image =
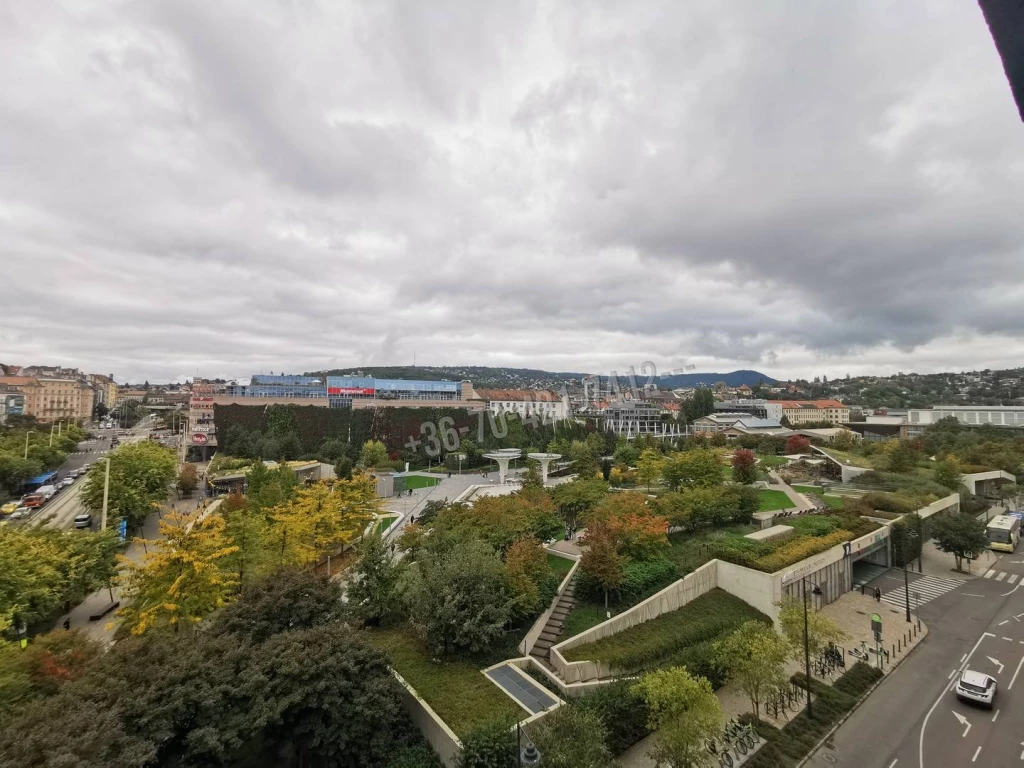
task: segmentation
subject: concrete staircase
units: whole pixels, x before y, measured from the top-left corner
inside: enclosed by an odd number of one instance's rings
[[[575,605],[574,595],[576,583],[575,575],[561,595],[539,638],[529,654],[550,671],[552,668],[549,661],[549,649],[559,642],[562,634],[564,621],[569,612]]]

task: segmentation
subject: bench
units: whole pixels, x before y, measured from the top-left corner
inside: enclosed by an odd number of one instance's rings
[[[89,621],[99,621],[118,608],[120,604],[119,601],[115,601],[109,603],[100,611],[89,616]]]

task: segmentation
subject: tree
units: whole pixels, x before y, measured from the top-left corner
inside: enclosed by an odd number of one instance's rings
[[[199,479],[197,470],[194,464],[184,462],[178,474],[177,485],[179,491],[186,497],[191,495],[193,491],[197,488]]]
[[[857,445],[857,438],[856,433],[846,429],[842,429],[834,438],[831,444],[837,449],[843,451],[850,451]]]
[[[964,558],[972,558],[987,547],[986,522],[968,514],[958,513],[949,513],[938,517],[931,523],[931,532],[937,547],[940,551],[954,555],[956,571],[962,571],[962,562]]]
[[[707,678],[693,676],[683,667],[674,667],[647,673],[635,687],[649,707],[649,727],[656,732],[656,744],[649,754],[658,765],[666,765],[672,768],[698,768],[711,765],[712,757],[705,747],[705,741],[719,737],[723,718],[721,707]]]
[[[595,507],[609,492],[608,483],[602,479],[596,478],[577,479],[567,483],[562,483],[551,489],[551,495],[558,507],[558,511],[567,523],[574,523],[578,517],[582,516]]]
[[[751,484],[756,481],[757,477],[756,459],[752,451],[745,449],[739,449],[734,452],[732,463],[733,480],[738,483],[745,484]]]
[[[637,477],[640,482],[646,484],[649,493],[651,484],[658,479],[661,473],[661,468],[662,460],[659,452],[652,449],[647,449],[642,452],[639,460],[637,472]]]
[[[524,617],[534,615],[540,606],[541,598],[546,596],[550,601],[557,589],[558,583],[548,564],[546,554],[537,539],[531,536],[519,540],[510,546],[505,556],[505,564],[511,589],[519,600],[519,612]]]
[[[917,452],[913,449],[907,441],[891,441],[886,446],[888,457],[888,469],[893,472],[902,473],[908,472],[913,468],[916,461]]]
[[[490,647],[503,636],[505,626],[516,613],[516,600],[510,589],[504,566],[498,554],[483,541],[464,534],[435,531],[427,540],[417,559],[414,573],[416,577],[407,594],[407,600],[412,622],[424,636],[428,648],[436,655],[443,656],[480,652]]]
[[[509,724],[501,721],[493,721],[472,730],[463,740],[463,750],[458,763],[458,768],[519,768],[520,763],[515,729],[509,728]]]
[[[616,764],[607,746],[607,730],[598,714],[571,702],[558,708],[527,729],[529,736],[541,754],[543,768],[613,768]]]
[[[360,454],[359,461],[363,466],[370,469],[378,467],[383,465],[389,461],[387,449],[383,442],[375,440],[368,440],[363,446]]]
[[[593,451],[592,446],[585,442],[577,440],[573,442],[570,451],[570,456],[572,460],[573,473],[580,479],[590,479],[595,477],[601,471],[595,454]]]
[[[594,524],[588,527],[585,537],[585,548],[582,555],[579,568],[581,572],[591,578],[601,586],[604,591],[606,611],[608,606],[608,592],[618,588],[622,582],[625,559],[619,555],[615,543],[606,525]]]
[[[803,601],[795,597],[785,597],[779,605],[779,622],[789,645],[791,656],[794,660],[800,662],[804,662],[804,638],[805,616]],[[837,643],[846,637],[845,633],[830,619],[822,613],[809,606],[806,616],[807,624],[807,645],[812,659],[817,658],[829,643]]]
[[[192,626],[226,603],[236,584],[233,574],[223,569],[220,561],[238,549],[226,539],[224,518],[214,514],[201,520],[194,516],[170,513],[160,521],[161,540],[145,542],[150,549],[140,564],[121,556],[123,569],[120,579],[128,603],[118,611],[124,624],[134,636],[159,627],[173,627],[176,633],[182,625]]]
[[[924,538],[923,533],[923,521],[917,513],[906,515],[892,523],[890,527],[890,539],[892,543],[892,551],[893,565],[900,567],[908,565],[916,558],[920,557]]]
[[[543,479],[537,462],[531,461],[520,477],[524,488],[543,488]]]
[[[758,621],[747,621],[718,645],[718,649],[731,679],[735,681],[750,699],[754,715],[760,720],[760,705],[769,694],[783,690],[789,685],[784,666],[791,650],[786,638],[775,631],[772,626]]]
[[[110,462],[110,475],[108,508],[112,517],[126,517],[130,525],[140,525],[156,505],[165,500],[169,489],[176,476],[176,459],[174,451],[151,441],[142,441],[121,446],[108,455]],[[91,510],[98,511],[102,508],[105,478],[105,463],[99,462],[89,471],[80,496],[84,505]]]
[[[298,491],[294,500],[277,506],[270,512],[274,525],[273,533],[279,543],[279,563],[283,565],[307,565],[351,542],[362,533],[380,507],[373,480],[369,476],[360,475],[350,481],[337,481],[332,485],[321,481]]]
[[[810,452],[811,443],[809,439],[797,434],[793,434],[786,441],[784,452],[788,455],[801,454],[805,454]]]
[[[389,545],[383,541],[380,535],[375,532],[363,540],[358,549],[360,557],[346,588],[347,600],[358,618],[366,624],[377,625],[398,617],[402,610],[402,598],[399,586],[403,569],[401,561],[396,560]]]
[[[954,491],[958,490],[962,483],[962,477],[959,463],[955,457],[951,455],[935,464],[934,478],[936,482]]]
[[[638,460],[640,455],[638,450],[626,440],[622,439],[615,449],[614,456],[614,460],[616,465],[622,468],[627,468],[635,465]]]
[[[223,567],[234,574],[238,585],[243,586],[251,579],[264,573],[277,559],[273,557],[272,536],[270,523],[264,511],[258,509],[236,491],[223,500],[218,511],[225,521],[225,533],[231,544],[236,547],[236,551],[226,556],[223,561]]]
[[[338,583],[307,569],[286,568],[246,585],[237,599],[218,614],[210,633],[231,635],[238,643],[259,644],[279,633],[295,629],[320,627],[338,622],[342,612],[342,590]]]
[[[663,475],[671,490],[676,490],[681,487],[715,487],[723,485],[722,468],[717,454],[710,450],[704,449],[697,449],[673,454],[667,459],[663,468]]]
[[[348,480],[352,479],[353,463],[351,459],[347,456],[343,455],[338,458],[334,466],[335,474],[338,479]]]

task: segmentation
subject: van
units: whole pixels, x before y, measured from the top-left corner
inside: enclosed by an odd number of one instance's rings
[[[36,494],[42,496],[43,500],[47,501],[51,498],[58,492],[58,488],[53,485],[43,485],[36,490]]]
[[[22,500],[22,505],[25,507],[30,509],[40,507],[44,503],[44,499],[42,495],[38,493],[33,493],[25,496]]]

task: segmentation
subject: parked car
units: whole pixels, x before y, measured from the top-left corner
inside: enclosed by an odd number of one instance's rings
[[[89,513],[83,513],[78,515],[74,519],[74,527],[77,529],[81,529],[90,528],[92,525],[92,515]]]
[[[58,492],[58,488],[53,485],[43,485],[36,490],[36,494],[41,495],[44,501],[47,501]]]
[[[997,681],[992,676],[973,670],[965,670],[961,675],[956,685],[955,690],[958,699],[970,701],[992,708],[997,689]]]
[[[22,519],[27,517],[32,513],[32,508],[25,506],[21,506],[16,508],[10,516],[11,519]]]
[[[14,512],[19,506],[19,502],[15,501],[14,502],[10,502],[0,506],[0,514],[8,515]]]
[[[60,482],[60,487],[65,488],[69,487],[75,483],[75,477],[69,476],[65,478]]]
[[[23,506],[30,509],[42,506],[45,500],[41,494],[35,493],[24,496],[21,502]]]

